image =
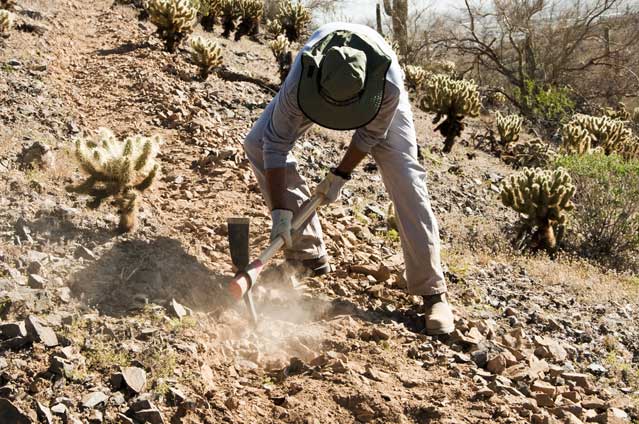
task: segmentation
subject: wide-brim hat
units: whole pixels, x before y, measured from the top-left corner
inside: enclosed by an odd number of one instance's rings
[[[375,118],[379,111],[383,98],[387,72],[390,67],[392,59],[382,51],[376,43],[362,35],[347,31],[334,31],[325,37],[309,50],[303,53],[301,58],[302,70],[298,87],[298,103],[303,113],[312,121],[323,127],[339,130],[350,130],[365,126]],[[327,95],[326,90],[321,87],[322,75],[322,66],[327,55],[344,46],[347,51],[363,52],[365,56],[365,78],[363,82],[363,88],[353,97],[340,101]],[[344,59],[348,62],[349,58]]]

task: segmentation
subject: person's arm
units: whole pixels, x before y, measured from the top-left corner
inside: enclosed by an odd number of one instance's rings
[[[286,174],[287,172],[286,167],[276,168],[266,169],[265,172],[268,192],[271,203],[271,209],[285,209],[292,210],[291,205],[288,205],[286,201]]]
[[[351,143],[348,148],[341,161],[337,168],[337,171],[346,175],[350,175],[357,166],[364,158],[368,154],[360,150],[355,144],[356,143]]]

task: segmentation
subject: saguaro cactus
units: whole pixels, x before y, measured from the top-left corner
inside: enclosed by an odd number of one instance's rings
[[[500,112],[496,112],[496,123],[502,147],[508,148],[510,144],[518,141],[519,139],[523,119],[517,115],[513,115],[503,116]]]
[[[10,31],[13,26],[14,22],[14,18],[12,13],[6,10],[0,10],[0,35],[4,35],[9,33],[8,32]]]
[[[521,173],[512,176],[502,184],[501,195],[501,200],[504,205],[513,209],[522,215],[523,219],[522,234],[532,234],[532,247],[545,249],[550,252],[556,250],[557,242],[563,236],[567,219],[567,212],[574,208],[571,199],[575,192],[575,188],[568,173],[564,169],[550,170],[525,168]]]
[[[237,0],[221,0],[221,18],[223,30],[222,36],[226,38],[230,37],[231,32],[235,31],[236,27],[236,22],[240,15],[239,5]]]
[[[282,29],[289,41],[294,42],[298,41],[301,35],[305,32],[308,25],[312,19],[311,13],[307,8],[303,6],[301,2],[286,1],[281,4],[277,18],[281,25]]]
[[[443,152],[447,153],[451,151],[457,137],[461,135],[464,125],[462,121],[465,116],[474,117],[479,115],[480,105],[480,98],[477,86],[473,81],[463,80],[455,80],[445,75],[435,75],[427,80],[424,86],[423,95],[419,102],[419,107],[426,112],[437,114],[432,123],[437,123],[444,117],[446,118],[436,128],[445,138]]]
[[[259,31],[259,24],[263,14],[264,6],[263,2],[260,0],[239,0],[239,9],[241,17],[240,23],[235,34],[235,40],[239,41],[243,35],[255,36]]]
[[[408,30],[408,0],[384,0],[383,3],[386,14],[391,17],[394,41],[398,44],[400,54],[403,55],[407,52],[408,36],[407,37]]]
[[[191,4],[189,0],[148,0],[148,9],[150,21],[157,26],[157,31],[159,35],[165,42],[166,51],[173,52],[186,35],[190,33],[196,21],[197,11]]]
[[[292,53],[290,49],[290,43],[284,34],[280,34],[276,39],[268,42],[268,44],[278,64],[279,72],[282,84],[290,71],[292,63]]]
[[[200,70],[200,76],[205,80],[213,70],[218,67],[221,66],[223,61],[220,47],[214,42],[205,39],[201,37],[193,37],[191,41],[191,47],[192,49],[191,56],[193,63],[197,65]]]
[[[428,77],[428,73],[423,67],[414,65],[408,65],[404,67],[405,83],[409,91],[418,92],[422,87]]]
[[[140,136],[131,137],[119,142],[110,130],[101,128],[94,140],[77,140],[75,155],[81,169],[87,176],[86,180],[77,186],[70,186],[66,189],[71,192],[88,195],[93,198],[87,203],[90,208],[97,208],[109,197],[113,198],[120,215],[119,229],[123,232],[133,231],[137,224],[137,214],[139,207],[139,195],[150,187],[158,174],[160,168],[155,159],[159,149],[160,140],[156,137],[148,138]]]

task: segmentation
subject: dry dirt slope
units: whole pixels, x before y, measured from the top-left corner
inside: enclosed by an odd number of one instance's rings
[[[340,422],[627,422],[637,418],[637,298],[627,278],[603,273],[586,263],[509,255],[503,229],[516,218],[495,203],[495,186],[510,170],[480,151],[470,160],[471,148],[461,145],[450,158],[429,151],[437,142],[427,115],[416,114],[435,209],[441,221],[450,286],[459,318],[457,334],[442,341],[423,336],[417,298],[406,295],[396,274],[402,267],[398,241],[385,231],[382,216],[388,203],[373,165],[368,164],[349,188],[342,206],[321,213],[337,272],[329,278],[307,280],[293,288],[274,279],[264,281],[258,292],[263,325],[255,332],[247,328],[244,309],[227,305],[219,288],[231,276],[224,223],[229,215],[251,215],[254,253],[265,244],[269,218],[240,147],[242,137],[273,95],[265,85],[217,79],[199,82],[184,50],[173,56],[163,52],[150,24],[137,21],[135,10],[106,1],[76,1],[22,1],[19,20],[45,29],[42,34],[15,31],[0,47],[0,297],[0,422]],[[72,138],[91,133],[99,126],[111,127],[119,136],[138,133],[163,135],[163,177],[143,206],[141,230],[132,235],[118,236],[111,231],[115,217],[107,210],[86,211],[83,200],[66,194],[63,187],[77,174],[68,153]],[[231,71],[275,85],[277,73],[267,48],[255,42],[219,40],[225,47],[225,63]],[[297,152],[308,180],[315,185],[349,138],[345,135],[314,129],[299,143]],[[49,146],[53,163],[32,169],[22,167],[22,149],[36,142]]]

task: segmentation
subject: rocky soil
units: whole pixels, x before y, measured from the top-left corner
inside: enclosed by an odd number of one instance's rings
[[[498,184],[512,170],[471,144],[472,134],[485,128],[484,118],[472,122],[452,155],[439,154],[440,137],[432,131],[431,116],[416,111],[416,122],[434,208],[440,220],[447,276],[457,317],[457,330],[450,337],[432,338],[424,335],[419,297],[407,294],[401,278],[402,262],[399,240],[386,226],[387,199],[373,162],[365,164],[347,188],[342,203],[320,212],[336,271],[326,278],[283,278],[272,269],[255,289],[262,324],[252,329],[243,305],[233,305],[224,297],[224,285],[232,276],[225,221],[229,216],[250,216],[253,255],[266,245],[271,220],[241,147],[243,137],[272,97],[278,80],[274,59],[261,41],[216,39],[224,48],[226,68],[221,77],[200,81],[185,49],[173,55],[164,52],[151,24],[138,21],[136,9],[110,2],[20,0],[19,29],[0,41],[0,423],[171,423],[266,422],[321,423],[376,422],[623,423],[639,420],[639,302],[637,277],[609,273],[577,258],[526,256],[511,251],[508,241],[517,218],[497,202]],[[138,133],[163,136],[161,180],[143,202],[140,229],[132,235],[114,233],[116,219],[113,209],[87,210],[83,199],[63,189],[79,174],[71,157],[73,139],[93,133],[98,127],[109,127],[120,136]],[[313,187],[347,144],[349,135],[313,128],[295,147],[304,175]]]

